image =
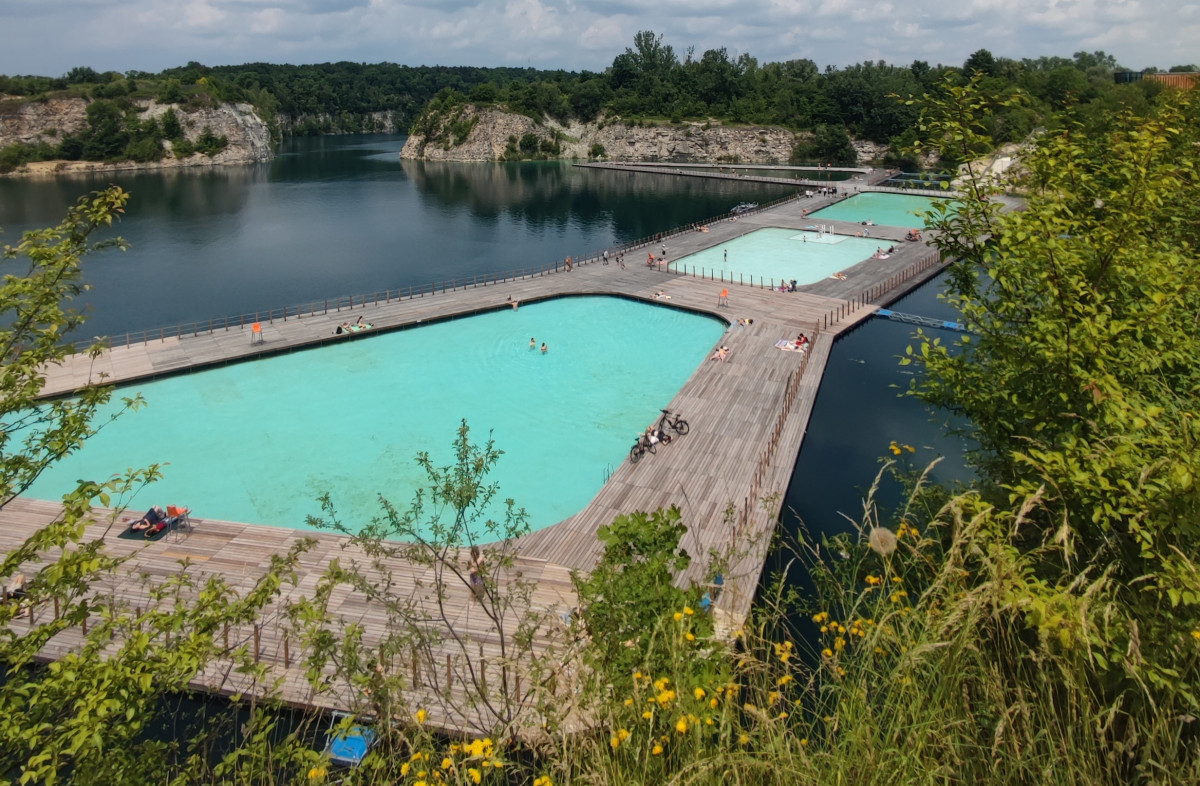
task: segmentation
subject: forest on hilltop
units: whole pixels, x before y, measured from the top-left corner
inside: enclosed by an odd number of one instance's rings
[[[157,154],[152,142],[165,136],[140,118],[136,99],[154,98],[186,107],[232,101],[251,102],[278,133],[307,134],[375,132],[390,127],[421,132],[432,127],[441,112],[466,102],[497,106],[538,119],[593,121],[604,116],[632,124],[677,123],[685,121],[769,125],[810,132],[808,149],[797,151],[798,156],[852,164],[851,137],[892,145],[894,163],[904,163],[899,150],[915,139],[919,105],[896,100],[935,91],[946,75],[982,74],[981,91],[999,101],[1020,93],[1028,100],[1004,106],[988,117],[989,132],[997,143],[1021,140],[1032,130],[1055,122],[1055,113],[1070,109],[1072,117],[1092,127],[1123,105],[1142,112],[1164,87],[1123,69],[1113,56],[1101,51],[1016,60],[978,49],[961,65],[933,65],[920,59],[905,66],[869,61],[841,68],[802,59],[763,63],[747,53],[734,57],[723,46],[696,55],[692,47],[681,56],[660,35],[644,30],[603,72],[353,63],[348,62],[302,65],[258,63],[211,67],[194,62],[157,73],[138,71],[101,73],[82,65],[60,77],[0,75],[0,94],[34,101],[56,96],[79,96],[113,105],[97,112],[110,129],[121,129],[126,143],[88,144],[88,135],[35,149],[28,145],[0,151],[0,163],[51,158],[134,159]],[[1196,65],[1173,65],[1171,71],[1196,71]],[[115,109],[124,114],[124,126],[114,125]]]

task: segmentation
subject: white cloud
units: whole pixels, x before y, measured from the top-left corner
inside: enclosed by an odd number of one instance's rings
[[[185,5],[183,12],[183,17],[188,27],[200,30],[213,30],[226,20],[226,13],[207,2],[201,0],[197,2],[191,2]]]
[[[697,54],[722,46],[732,55],[751,54],[761,63],[807,56],[823,68],[879,59],[902,66],[916,59],[959,65],[973,52],[984,47],[999,57],[1071,56],[1075,51],[1103,49],[1127,67],[1168,66],[1197,61],[1194,42],[1200,34],[1200,6],[1193,0],[881,0],[433,0],[186,0],[181,4],[167,0],[0,0],[0,20],[6,44],[0,51],[0,73],[60,75],[78,64],[105,70],[158,70],[195,60],[213,65],[260,61],[307,63],[340,60],[418,64],[510,65],[602,71],[643,29],[659,32],[681,58],[690,46]]]

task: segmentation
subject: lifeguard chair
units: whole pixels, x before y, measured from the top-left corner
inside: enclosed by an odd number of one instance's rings
[[[251,325],[251,344],[260,343],[264,342],[261,323],[256,321]]]

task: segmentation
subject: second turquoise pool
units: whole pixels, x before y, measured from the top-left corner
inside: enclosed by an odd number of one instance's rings
[[[188,504],[199,517],[304,528],[306,515],[320,513],[317,497],[328,490],[347,524],[356,529],[379,513],[378,494],[405,510],[425,478],[413,456],[426,450],[437,467],[453,462],[452,446],[461,419],[467,419],[473,441],[484,442],[490,431],[503,455],[490,478],[499,483],[499,499],[510,497],[528,510],[534,530],[553,524],[584,508],[631,447],[636,433],[652,422],[701,363],[727,327],[721,320],[613,297],[571,297],[337,343],[314,349],[154,381],[118,391],[114,399],[140,390],[149,406],[124,416],[90,440],[80,453],[63,460],[37,482],[27,496],[55,499],[81,478],[101,480],[128,468],[169,461],[164,478],[143,491],[130,507],[139,511],[153,504]]]
[[[689,274],[694,272],[725,279],[757,284],[761,282],[770,285],[796,280],[799,285],[815,283],[871,257],[881,241],[838,235],[822,235],[815,231],[799,231],[794,229],[764,228],[687,256],[672,264],[673,268]]]
[[[936,198],[913,195],[872,192],[862,192],[812,213],[810,217],[818,222],[823,219],[859,222],[872,221],[875,225],[911,228],[923,228],[924,220],[918,216],[918,212],[929,210],[932,204],[941,200]]]

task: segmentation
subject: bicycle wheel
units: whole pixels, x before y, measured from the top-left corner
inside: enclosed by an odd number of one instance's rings
[[[640,443],[631,448],[629,458],[631,463],[637,463],[643,455],[645,451],[644,447]]]
[[[689,423],[681,418],[677,418],[672,425],[672,427],[678,434],[683,435],[687,434],[689,430]]]

